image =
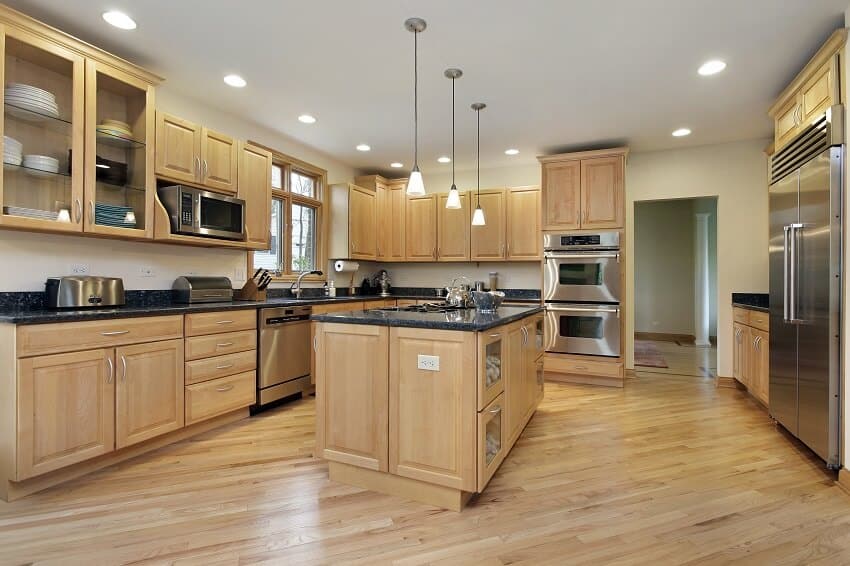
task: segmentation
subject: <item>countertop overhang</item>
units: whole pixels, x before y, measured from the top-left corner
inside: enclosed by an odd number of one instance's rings
[[[479,313],[475,308],[451,311],[444,313],[431,313],[400,311],[389,311],[377,309],[361,311],[345,311],[311,316],[311,320],[318,322],[417,328],[445,330],[474,331],[483,331],[515,321],[543,311],[541,305],[527,306],[502,306],[494,313]]]

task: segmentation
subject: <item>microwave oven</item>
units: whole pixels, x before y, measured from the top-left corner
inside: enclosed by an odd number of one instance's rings
[[[172,233],[233,240],[245,240],[245,204],[243,200],[183,185],[161,186],[157,191],[159,198],[169,215]]]

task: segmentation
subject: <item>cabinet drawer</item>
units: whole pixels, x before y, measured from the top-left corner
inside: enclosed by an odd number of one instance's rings
[[[257,310],[252,309],[248,310],[224,311],[190,314],[186,315],[185,331],[187,336],[195,336],[231,332],[236,331],[256,329],[257,319]]]
[[[17,353],[18,357],[110,347],[139,343],[183,338],[183,316],[146,317],[106,320],[17,326]]]
[[[189,385],[213,379],[251,371],[256,369],[256,349],[248,351],[187,362],[185,366],[185,384]]]
[[[185,420],[188,425],[254,404],[256,392],[256,374],[254,371],[217,379],[185,387]]]
[[[477,492],[482,492],[504,459],[507,447],[505,443],[506,439],[504,400],[505,394],[501,393],[485,409],[478,413],[478,467]]]
[[[623,378],[623,364],[616,362],[589,361],[575,359],[559,358],[548,355],[544,356],[544,367],[546,373],[554,373],[619,378]]]
[[[748,325],[750,324],[750,312],[749,310],[737,307],[733,307],[733,321],[741,324]]]
[[[749,311],[749,325],[757,329],[765,331],[769,331],[769,314],[764,312],[758,311]]]
[[[187,338],[185,342],[185,359],[189,361],[209,357],[256,349],[257,345],[257,332],[252,330],[193,337]]]

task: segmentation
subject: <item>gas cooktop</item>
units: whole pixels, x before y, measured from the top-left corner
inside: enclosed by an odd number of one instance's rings
[[[445,313],[454,311],[465,310],[472,307],[467,307],[451,305],[447,303],[422,303],[424,304],[411,305],[400,307],[385,307],[377,309],[381,311],[400,312],[431,313]]]

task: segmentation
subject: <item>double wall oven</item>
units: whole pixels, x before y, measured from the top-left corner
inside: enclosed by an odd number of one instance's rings
[[[545,338],[547,351],[557,353],[619,357],[621,352],[620,319],[620,300],[622,289],[620,244],[620,234],[617,230],[592,234],[544,234],[544,271],[543,294],[546,310]]]

